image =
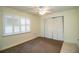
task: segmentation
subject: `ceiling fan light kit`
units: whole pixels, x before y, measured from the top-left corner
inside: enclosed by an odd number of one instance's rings
[[[48,12],[48,8],[43,6],[38,7],[39,10],[38,11],[39,14],[42,15],[46,14]]]

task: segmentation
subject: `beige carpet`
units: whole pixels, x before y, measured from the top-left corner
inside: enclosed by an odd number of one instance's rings
[[[62,46],[61,53],[79,53],[79,46],[78,48],[77,44],[70,43],[64,42]]]

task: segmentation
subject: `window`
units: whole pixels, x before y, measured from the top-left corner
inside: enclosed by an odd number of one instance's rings
[[[13,28],[11,27],[13,26],[12,23],[13,25],[12,18],[11,16],[5,16],[4,25],[4,33],[7,34],[11,34],[13,32]]]
[[[16,17],[13,17],[13,28],[14,32],[13,30],[14,33],[19,33],[20,31],[20,24],[19,20],[20,20],[18,16],[14,16]]]
[[[27,17],[23,16],[15,16],[9,15],[5,15],[3,19],[4,19],[3,24],[4,22],[4,35],[10,35],[17,34],[21,33],[30,32],[30,21]]]
[[[23,17],[21,17],[21,22],[20,20],[21,26],[21,32],[25,32],[26,30],[26,26],[25,28],[26,23],[26,19]]]

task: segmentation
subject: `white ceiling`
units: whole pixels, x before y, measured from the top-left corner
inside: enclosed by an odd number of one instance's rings
[[[10,6],[10,8],[13,8],[21,11],[30,13],[34,14],[39,15],[37,11],[38,11],[36,7],[40,7],[38,6]],[[48,10],[49,12],[47,13],[53,13],[62,11],[70,9],[76,8],[76,6],[44,6],[50,9]]]

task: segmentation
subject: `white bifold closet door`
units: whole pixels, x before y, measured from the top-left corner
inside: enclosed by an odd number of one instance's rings
[[[63,40],[64,38],[64,33],[63,22],[63,18],[61,17],[53,17],[51,18],[50,18],[46,20],[45,21],[45,34],[44,32],[45,37],[50,38],[57,40]]]

